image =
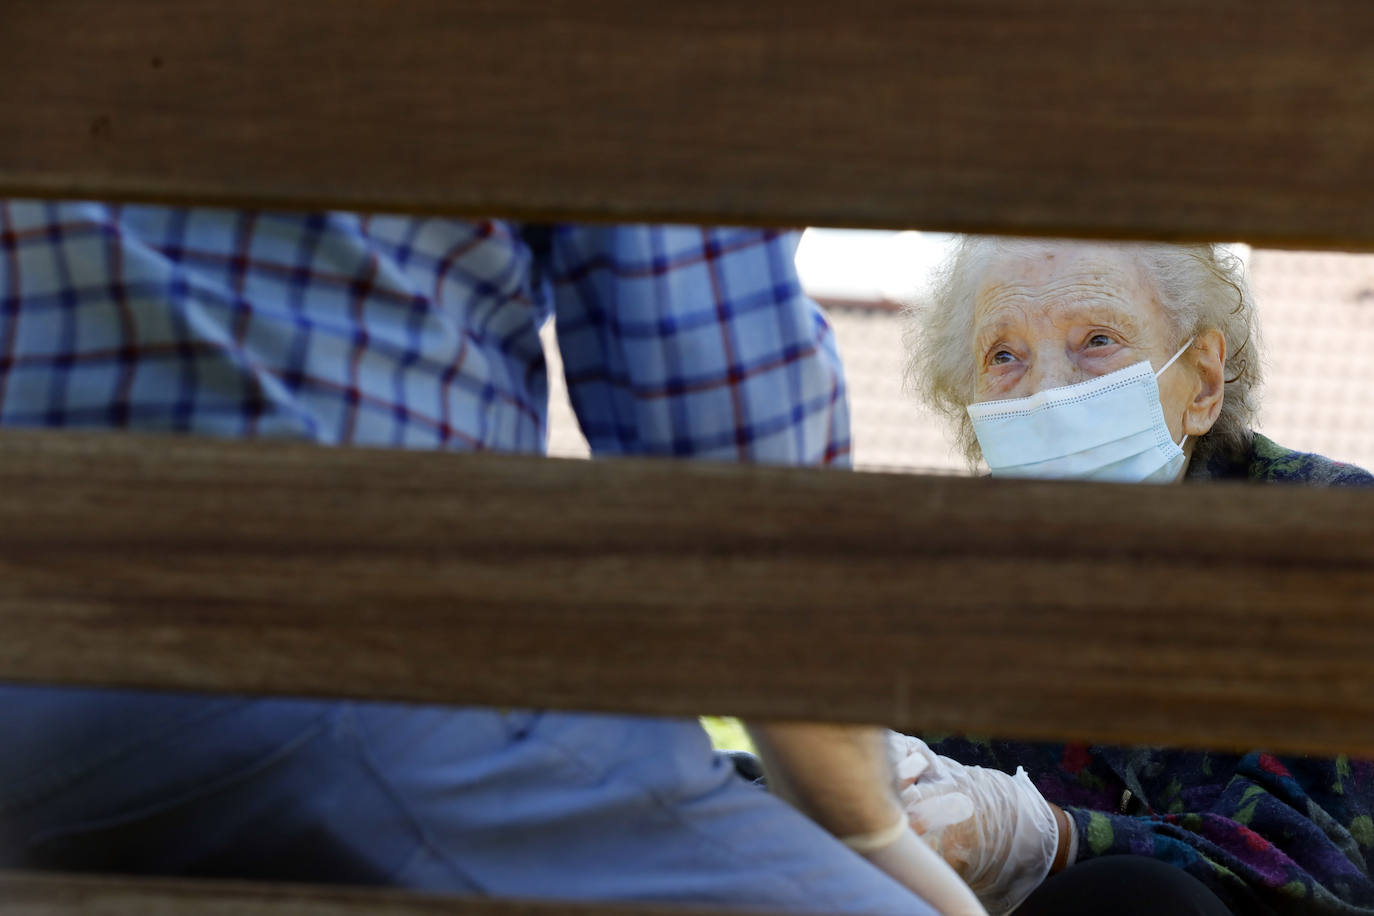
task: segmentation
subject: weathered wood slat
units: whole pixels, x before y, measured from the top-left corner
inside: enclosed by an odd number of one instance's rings
[[[440,916],[674,916],[723,916],[728,910],[624,904],[589,904],[444,897],[395,891],[300,885],[98,877],[77,875],[0,872],[0,916],[175,916]]]
[[[116,435],[5,432],[0,438],[0,679],[612,710],[653,714],[715,713],[843,721],[1016,736],[1374,754],[1374,493],[1231,486],[1155,488],[911,477],[645,461],[575,462],[504,456],[464,456]]]
[[[888,226],[1086,235],[1241,238],[1265,244],[1360,247],[1374,245],[1374,117],[1374,9],[1364,0],[963,0],[959,2],[768,0],[658,4],[629,0],[292,0],[20,0],[0,6],[0,193],[522,216]]]

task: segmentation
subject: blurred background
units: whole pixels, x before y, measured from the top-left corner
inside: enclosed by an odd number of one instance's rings
[[[1246,263],[1260,314],[1265,373],[1258,430],[1285,446],[1374,469],[1374,387],[1367,380],[1374,335],[1374,256],[1236,248]],[[935,473],[969,473],[942,423],[919,408],[902,392],[902,304],[923,301],[932,271],[948,250],[954,237],[938,233],[808,229],[803,236],[796,260],[805,291],[825,307],[838,339],[849,383],[855,462],[857,469]],[[545,328],[551,391],[549,452],[559,457],[586,457],[587,450],[568,402],[551,326]]]

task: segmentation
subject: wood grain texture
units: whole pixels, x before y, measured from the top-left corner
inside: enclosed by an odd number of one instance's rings
[[[441,916],[666,916],[720,916],[728,910],[625,904],[586,904],[444,897],[395,891],[283,884],[119,878],[74,875],[0,872],[0,916]]]
[[[0,679],[680,714],[716,713],[785,719],[877,722],[903,728],[1010,736],[1374,754],[1374,492],[1216,486],[1163,488],[915,477],[646,461],[576,462],[512,456],[422,454],[122,435],[5,432],[0,438]]]
[[[1127,237],[1242,239],[1267,245],[1374,246],[1374,8],[1364,0],[897,0],[644,3],[639,0],[239,0],[13,0],[0,6],[0,193],[487,215],[803,225],[855,225]]]

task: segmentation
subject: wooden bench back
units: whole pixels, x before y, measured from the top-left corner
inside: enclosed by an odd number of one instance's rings
[[[0,679],[688,714],[714,712],[968,730],[1013,736],[1374,754],[1374,494],[1230,487],[1161,489],[933,479],[640,462],[582,463],[313,449],[300,446],[5,432],[0,449]],[[561,0],[20,0],[0,11],[0,195],[540,218],[867,226],[1364,248],[1374,246],[1374,8],[1362,0],[1020,0],[691,3]],[[580,908],[277,887],[0,875],[0,913],[411,914],[458,910],[477,916],[570,913]]]
[[[137,436],[6,432],[0,442],[0,679],[690,715],[704,713],[859,722],[1017,737],[1374,754],[1374,492],[1233,486],[1155,488],[869,474],[659,461],[564,461],[505,455],[458,455]]]
[[[50,0],[5,4],[0,65],[0,194],[559,218],[890,227],[1129,237],[1214,238],[1283,245],[1367,247],[1374,243],[1374,117],[1374,9],[1362,0],[970,0],[958,2],[783,0],[659,4],[628,0],[291,0]]]

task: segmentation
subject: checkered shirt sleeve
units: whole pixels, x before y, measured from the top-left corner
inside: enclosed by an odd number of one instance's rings
[[[594,453],[636,453],[775,463],[848,464],[850,450],[844,380],[834,337],[819,308],[802,294],[794,265],[796,233],[676,226],[560,227],[553,232],[548,257],[558,336],[571,400]]]
[[[833,339],[819,311],[799,290],[792,262],[796,239],[787,233],[652,226],[523,226],[503,222],[329,213],[300,214],[70,202],[0,201],[0,425],[132,428],[238,437],[281,436],[334,444],[539,451],[546,440],[547,381],[538,327],[554,312],[574,406],[596,453],[655,454],[793,463],[844,463],[849,451],[843,380]]]

